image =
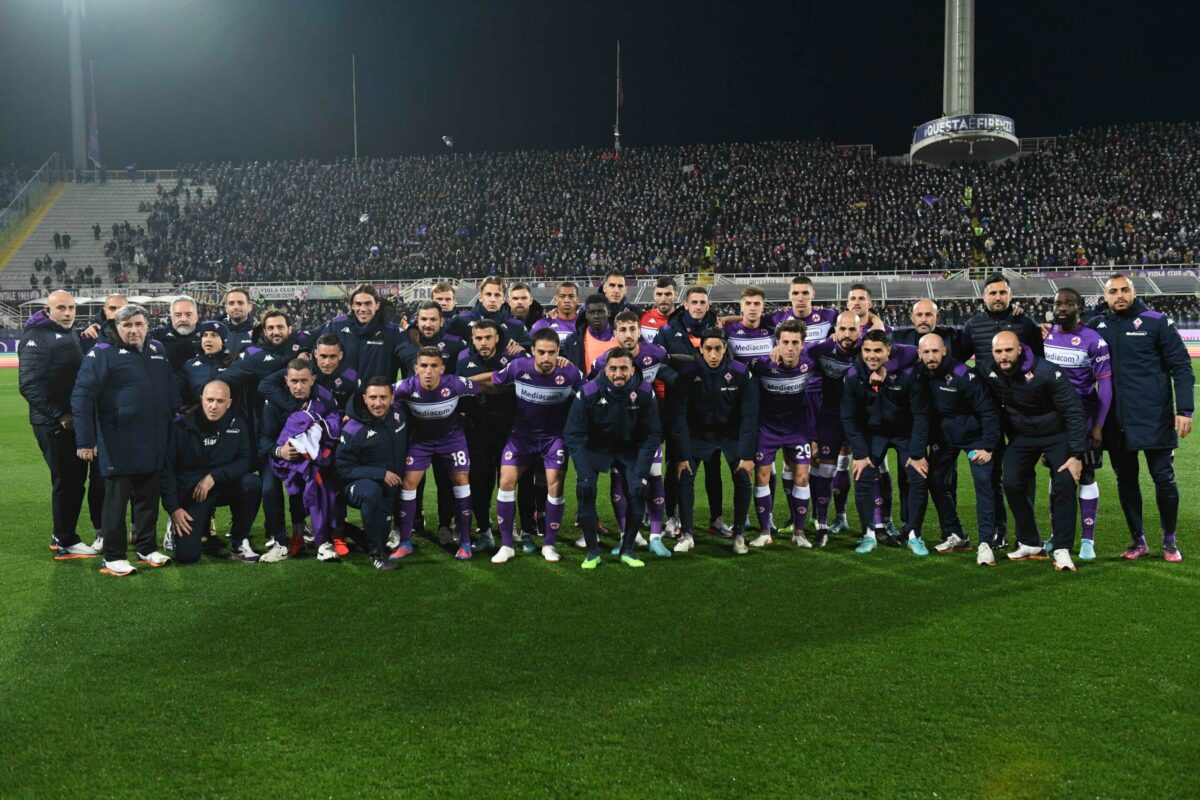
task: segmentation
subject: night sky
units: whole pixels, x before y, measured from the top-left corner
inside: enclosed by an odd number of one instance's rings
[[[388,156],[442,152],[441,135],[451,134],[459,151],[600,147],[610,143],[615,87],[615,41],[621,39],[625,98],[621,129],[626,145],[820,138],[838,143],[873,143],[882,154],[906,152],[912,126],[941,115],[942,2],[882,3],[612,0],[608,2],[319,2],[303,0],[90,0],[84,25],[85,58],[95,61],[102,155],[111,167],[135,160],[143,167],[172,167],[179,161],[346,157],[352,154],[350,58],[357,53],[360,156]],[[1196,118],[1200,76],[1192,23],[1122,2],[1062,3],[1028,0],[978,0],[976,110],[1013,116],[1021,136],[1047,135],[1098,124]],[[70,153],[67,29],[61,0],[0,0],[0,161],[40,164],[52,150]]]

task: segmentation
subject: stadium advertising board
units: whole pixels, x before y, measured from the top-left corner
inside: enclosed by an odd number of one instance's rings
[[[942,118],[926,123],[914,129],[913,141],[914,145],[931,138],[946,135],[979,134],[995,133],[1015,136],[1015,125],[1013,119],[1005,116],[992,114],[970,114]]]
[[[17,350],[18,340],[9,338],[0,339],[0,368],[14,368],[18,366]]]

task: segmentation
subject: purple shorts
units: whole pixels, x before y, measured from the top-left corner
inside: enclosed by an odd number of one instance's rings
[[[808,465],[811,461],[811,445],[802,434],[781,435],[773,431],[759,428],[755,461],[758,467],[774,465],[776,450],[782,450],[785,463]]]
[[[470,467],[469,451],[465,435],[460,432],[437,441],[410,441],[405,464],[406,472],[423,472],[428,469],[435,455],[445,461],[452,472],[468,472]]]
[[[816,427],[816,440],[819,445],[819,457],[826,460],[835,458],[847,440],[842,425],[840,417],[833,414],[826,413],[818,415]]]
[[[567,458],[565,444],[561,436],[550,436],[534,437],[514,434],[506,441],[501,461],[501,466],[527,466],[534,460],[540,458],[545,470],[561,470],[565,469]]]

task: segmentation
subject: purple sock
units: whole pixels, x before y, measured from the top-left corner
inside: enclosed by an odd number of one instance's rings
[[[514,518],[516,512],[515,491],[499,490],[497,494],[496,512],[500,536],[503,546],[512,547],[513,542]]]
[[[883,512],[883,504],[881,483],[877,482],[875,487],[874,500],[873,525],[877,530],[884,527],[885,523],[885,518]]]
[[[1162,546],[1167,549],[1174,549],[1176,546],[1176,537],[1174,532],[1163,532],[1162,537]]]
[[[840,469],[836,471],[832,480],[832,495],[836,513],[839,516],[845,516],[846,512],[849,495],[850,481],[850,475],[848,469]]]
[[[453,488],[457,513],[457,525],[460,538],[460,546],[469,547],[471,543],[472,507],[470,486],[457,486]]]
[[[814,474],[811,478],[811,485],[814,509],[815,521],[818,526],[826,526],[828,521],[828,513],[831,496],[832,486],[832,479],[818,474]]]
[[[416,509],[416,490],[401,490],[399,527],[402,542],[411,542],[415,519]]]
[[[651,535],[661,535],[663,531],[665,495],[665,486],[663,477],[651,475],[648,480],[648,514],[650,531]]]
[[[1081,495],[1079,500],[1082,523],[1082,539],[1089,541],[1094,541],[1094,537],[1096,525],[1096,520],[1098,509],[1098,497],[1086,498]],[[1089,488],[1087,487],[1080,487],[1083,489]]]
[[[547,497],[545,516],[546,522],[546,529],[544,537],[544,545],[552,546],[561,527],[565,506],[565,502],[563,498],[559,498]]]

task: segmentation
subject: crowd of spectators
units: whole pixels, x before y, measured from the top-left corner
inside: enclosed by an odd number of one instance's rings
[[[382,160],[197,165],[183,168],[187,181],[213,185],[217,194],[165,192],[152,207],[144,243],[146,280],[291,281],[401,277],[542,276],[596,274],[616,265],[630,274],[690,273],[709,266],[719,272],[850,273],[895,269],[943,272],[994,265],[1020,268],[1193,262],[1200,239],[1200,124],[1145,123],[1080,131],[1008,163],[961,165],[946,170],[874,157],[867,151],[810,141],[627,149],[618,160],[595,150],[467,154]]]

